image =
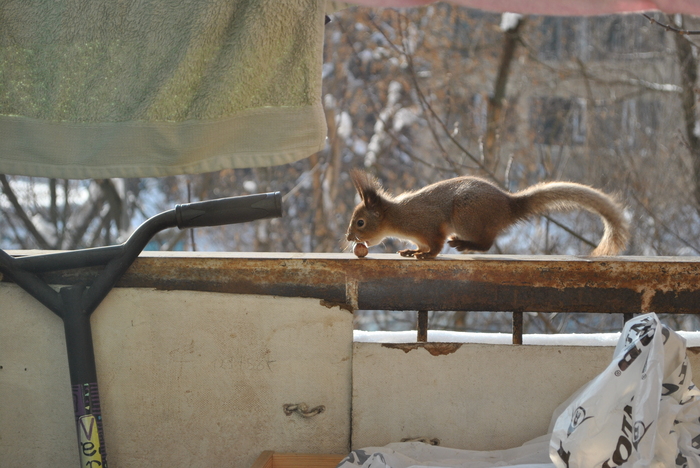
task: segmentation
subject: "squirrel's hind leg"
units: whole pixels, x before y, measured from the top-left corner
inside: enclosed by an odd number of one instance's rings
[[[428,259],[435,258],[439,251],[434,252],[432,251],[428,251],[410,249],[398,250],[398,252],[401,256],[408,257],[414,257],[418,259]]]
[[[485,252],[489,250],[493,244],[493,240],[482,240],[478,242],[471,241],[465,240],[460,239],[455,236],[453,236],[448,239],[448,245],[452,247],[461,252],[468,251],[472,251]]]
[[[408,249],[404,249],[398,251],[399,254],[404,257],[413,257],[416,253],[420,253],[421,252],[420,250]]]

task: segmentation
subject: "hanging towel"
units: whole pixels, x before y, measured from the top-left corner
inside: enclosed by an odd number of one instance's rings
[[[145,177],[214,171],[234,167],[252,167],[285,164],[308,156],[324,147],[326,127],[321,101],[321,77],[325,0],[5,0],[0,1],[0,173],[61,178]]]

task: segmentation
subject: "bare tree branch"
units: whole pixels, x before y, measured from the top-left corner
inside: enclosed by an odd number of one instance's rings
[[[87,215],[83,217],[80,223],[73,231],[70,235],[70,240],[68,248],[70,250],[77,249],[91,223],[96,219],[104,204],[104,197],[98,197],[97,199],[92,201],[91,206]]]
[[[651,17],[644,13],[641,13],[644,17],[648,19],[651,23],[659,25],[667,31],[671,31],[676,33],[680,35],[700,35],[700,31],[696,30],[689,30],[681,29],[671,26],[668,24],[664,24]]]
[[[52,247],[42,234],[37,229],[19,202],[7,179],[6,175],[2,174],[0,176],[0,182],[2,186],[2,190],[12,205],[16,216],[21,220],[25,227],[36,241],[41,249],[51,249]]]
[[[653,211],[649,208],[647,203],[643,202],[636,193],[632,192],[631,194],[633,198],[634,198],[638,205],[642,207],[650,218],[653,219],[654,223],[659,225],[672,236],[688,248],[692,250],[697,254],[700,255],[700,247],[692,244],[686,239],[680,236],[677,232],[670,228],[667,224],[657,217]]]
[[[554,325],[549,314],[545,314],[541,312],[537,312],[537,316],[540,320],[544,326],[547,333],[552,334],[558,334],[561,330]],[[556,312],[555,314],[551,314],[553,316],[557,316]]]
[[[418,97],[419,101],[424,113],[432,117],[440,126],[447,138],[466,156],[477,165],[480,170],[487,176],[495,181],[498,181],[493,174],[484,164],[483,160],[475,156],[465,147],[455,137],[447,127],[446,123],[439,116],[431,104],[426,98],[418,81],[416,71],[414,65],[413,56],[408,47],[404,44],[402,53],[407,61],[409,73]],[[429,128],[436,144],[442,153],[444,158],[454,169],[454,173],[461,173],[457,169],[458,165],[449,157],[449,154],[442,144],[438,135],[430,119],[427,120],[429,124]],[[404,30],[401,24],[401,16],[399,22],[399,27],[401,31],[402,37],[404,37]]]
[[[3,209],[2,212],[3,215],[10,228],[14,234],[16,240],[19,244],[21,249],[28,249],[29,247],[26,242],[26,236],[20,234],[19,231],[12,220],[12,218],[8,212]]]
[[[638,87],[648,91],[664,93],[682,93],[682,87],[669,83],[656,83],[637,77],[624,78],[619,76],[615,79],[610,79],[602,78],[596,75],[587,69],[585,79],[592,83],[610,87],[617,86],[625,86]],[[555,67],[539,59],[533,47],[520,35],[519,41],[528,52],[528,59],[555,75],[559,81],[581,79],[581,59],[576,57],[577,67],[574,69],[563,67]],[[630,76],[633,74],[627,69],[620,69],[618,75],[624,73]]]

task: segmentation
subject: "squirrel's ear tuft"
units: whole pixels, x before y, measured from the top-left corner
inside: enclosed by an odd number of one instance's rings
[[[366,173],[366,172],[354,169],[350,173],[352,181],[366,207],[369,208],[377,207],[381,201],[381,197],[379,193],[381,186],[378,180],[374,177]]]

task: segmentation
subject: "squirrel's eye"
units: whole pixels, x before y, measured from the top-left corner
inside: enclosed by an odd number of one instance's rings
[[[356,224],[357,224],[358,227],[363,227],[365,225],[365,221],[363,219],[359,219]]]

